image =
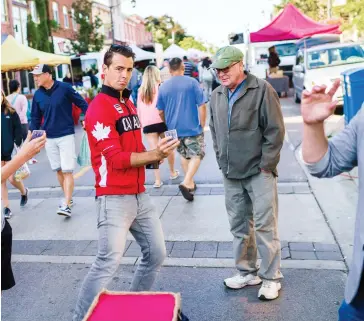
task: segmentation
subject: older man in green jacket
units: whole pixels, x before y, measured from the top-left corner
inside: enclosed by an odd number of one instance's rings
[[[284,124],[279,99],[273,88],[266,82],[244,71],[242,51],[232,45],[219,49],[211,66],[219,77],[221,84],[212,94],[210,105],[210,126],[217,162],[223,174],[224,180],[226,207],[232,233],[234,237],[233,247],[236,265],[239,274],[223,281],[228,288],[239,289],[249,285],[256,285],[263,282],[258,294],[259,299],[271,300],[277,298],[281,287],[280,280],[283,276],[280,271],[280,242],[278,233],[277,165],[280,158],[280,153],[284,140]],[[259,271],[257,267],[257,247],[262,259]]]

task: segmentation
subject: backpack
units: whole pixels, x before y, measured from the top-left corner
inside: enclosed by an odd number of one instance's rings
[[[202,80],[208,82],[212,82],[214,77],[213,76],[212,71],[206,68],[203,68],[202,76]]]

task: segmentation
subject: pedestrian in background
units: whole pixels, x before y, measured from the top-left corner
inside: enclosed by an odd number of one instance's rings
[[[142,74],[134,67],[133,69],[131,78],[128,85],[128,88],[131,92],[132,101],[137,108],[137,103],[138,91],[141,84],[142,78]]]
[[[22,128],[22,137],[24,142],[28,134],[29,127],[29,123],[31,120],[31,108],[30,103],[27,99],[26,96],[21,94],[21,87],[20,83],[16,80],[12,80],[9,84],[10,94],[7,98],[11,105],[17,112],[19,116],[21,122]],[[35,164],[38,162],[35,158],[29,160],[29,165]]]
[[[57,211],[57,215],[62,215],[67,217],[71,217],[71,208],[73,205],[73,201],[72,197],[74,188],[74,181],[73,174],[76,164],[75,137],[74,122],[72,115],[72,103],[81,109],[85,115],[88,106],[87,103],[77,91],[72,88],[69,84],[53,80],[51,70],[49,65],[41,64],[36,66],[32,72],[35,82],[39,88],[35,93],[33,98],[31,114],[31,122],[30,126],[31,130],[37,130],[41,128],[46,131],[47,135],[46,151],[52,170],[56,172],[59,183],[63,190],[65,198],[60,205]],[[43,117],[45,122],[41,125]]]
[[[268,63],[269,65],[269,74],[277,73],[279,64],[280,64],[280,60],[277,52],[276,51],[275,46],[273,46],[268,49],[269,51]]]
[[[364,320],[364,184],[361,183],[364,178],[364,102],[361,109],[344,130],[328,140],[326,137],[324,129],[324,121],[334,113],[337,102],[332,100],[335,93],[340,85],[340,81],[338,78],[334,83],[331,89],[326,92],[326,86],[314,86],[311,92],[304,91],[302,96],[301,111],[304,123],[302,150],[302,157],[308,169],[313,176],[320,178],[327,178],[336,176],[344,172],[348,172],[358,165],[359,173],[359,194],[357,211],[355,225],[353,256],[346,285],[345,298],[339,310],[339,321],[355,321]]]
[[[72,79],[71,74],[68,70],[66,74],[66,75],[63,79],[62,81],[71,85],[72,87],[73,83]]]
[[[160,71],[161,83],[165,82],[166,81],[172,77],[170,73],[169,66],[169,62],[167,58],[163,63],[163,66]]]
[[[156,107],[158,96],[159,86],[161,82],[160,73],[159,69],[154,66],[148,66],[144,72],[141,86],[138,93],[138,115],[150,148],[152,150],[157,148],[159,141],[159,139],[164,132],[168,130],[167,126],[162,120]],[[168,158],[170,170],[170,179],[173,180],[179,178],[179,172],[174,169],[174,152],[172,152]],[[155,182],[153,186],[155,188],[160,188],[163,184],[161,178],[159,169],[154,169],[155,178]]]
[[[184,64],[180,58],[173,58],[170,62],[170,71],[172,78],[163,83],[160,87],[158,97],[157,105],[162,119],[166,124],[169,130],[176,129],[180,144],[177,150],[181,156],[181,162],[185,175],[183,182],[179,185],[182,195],[189,201],[193,201],[194,197],[193,194],[197,187],[194,181],[194,177],[197,172],[205,153],[204,134],[204,128],[206,120],[206,100],[202,89],[197,80],[187,76],[184,76],[185,70]]]
[[[234,237],[233,246],[236,267],[239,272],[236,276],[225,279],[224,283],[228,288],[239,289],[249,285],[257,285],[263,282],[258,294],[259,299],[272,300],[279,296],[281,274],[280,270],[281,256],[281,248],[278,233],[278,218],[277,167],[280,157],[280,153],[284,140],[285,129],[279,99],[273,88],[266,82],[244,71],[243,54],[239,49],[233,46],[227,46],[218,50],[213,63],[211,67],[215,69],[222,84],[212,93],[210,104],[210,128],[217,162],[223,174],[226,209],[229,217],[230,229]],[[257,266],[257,249],[261,256],[261,264],[259,270]]]
[[[193,73],[196,72],[196,68],[195,64],[192,63],[187,57],[188,56],[184,56],[183,58],[184,70],[184,76],[193,77]]]
[[[211,63],[212,63],[208,56],[206,57],[202,60],[200,78],[200,82],[202,83],[205,94],[208,100],[209,100],[211,95],[214,76],[211,69],[210,68]]]
[[[22,132],[22,128],[19,116],[14,108],[13,109],[5,96],[2,90],[1,97],[1,167],[5,166],[7,162],[11,161],[14,144],[20,148],[23,139]],[[1,187],[1,194],[4,218],[11,219],[12,213],[9,207],[8,190],[6,180],[2,180]],[[15,180],[13,176],[9,176],[9,182],[20,191],[21,195],[20,206],[22,207],[26,205],[28,201],[28,189],[24,185],[22,181],[19,182]]]
[[[21,124],[22,130],[22,138],[24,142],[26,138],[29,130],[27,115],[28,109],[28,101],[26,97],[26,96],[21,94],[21,88],[20,83],[16,80],[11,80],[9,84],[10,95],[5,98],[10,102],[10,104],[16,111],[19,116]]]

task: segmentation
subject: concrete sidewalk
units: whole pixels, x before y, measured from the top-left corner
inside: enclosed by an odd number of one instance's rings
[[[40,191],[30,194],[30,200],[25,208],[20,209],[18,199],[11,200],[11,208],[14,214],[11,223],[14,232],[14,261],[23,262],[74,263],[91,263],[97,248],[97,235],[94,197],[90,197],[87,190],[80,189],[78,195],[85,195],[74,198],[73,218],[69,219],[56,215],[59,198],[54,198],[54,191]],[[180,196],[173,186],[166,186],[161,196],[151,196],[162,222],[169,256],[164,264],[173,266],[234,267],[234,262],[231,255],[232,243],[232,236],[230,232],[225,206],[222,186],[211,187],[200,185],[198,191],[207,195],[196,195],[194,202],[190,203]],[[279,205],[279,226],[282,249],[283,266],[289,268],[321,268],[345,270],[342,254],[328,225],[315,199],[307,185],[298,184],[280,184]],[[140,249],[129,233],[124,260],[125,264],[136,264],[140,256]],[[46,192],[49,198],[37,198]],[[217,193],[211,194],[212,188]]]

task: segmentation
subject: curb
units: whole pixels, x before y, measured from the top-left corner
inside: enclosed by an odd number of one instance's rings
[[[12,262],[16,264],[19,263],[41,263],[64,264],[91,264],[95,261],[95,256],[57,256],[35,255],[12,255]],[[233,259],[191,258],[171,258],[169,257],[165,259],[163,266],[166,267],[183,267],[206,268],[235,268],[235,262]],[[348,271],[343,261],[315,260],[290,260],[288,261],[282,261],[281,267],[288,269],[333,270]],[[139,261],[140,257],[123,257],[121,261],[121,265],[137,265]],[[260,264],[260,260],[258,260],[258,265]]]

